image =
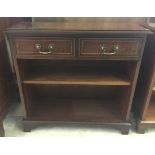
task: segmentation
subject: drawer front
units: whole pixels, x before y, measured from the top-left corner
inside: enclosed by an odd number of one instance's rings
[[[33,56],[31,55],[42,56],[74,56],[75,54],[75,50],[74,45],[75,47],[75,41],[74,39],[54,38],[19,38],[15,40],[16,49],[17,55],[28,55]]]
[[[91,57],[89,56],[106,57],[119,57],[123,56],[132,57],[136,57],[140,56],[141,49],[142,45],[142,39],[80,39],[80,56],[86,56]]]

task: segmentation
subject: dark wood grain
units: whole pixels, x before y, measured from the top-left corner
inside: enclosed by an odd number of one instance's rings
[[[117,61],[111,63],[107,61],[82,61],[64,60],[66,61],[60,60],[55,61],[43,60],[39,60],[41,61],[35,60],[19,60],[18,63],[21,69],[20,68],[21,79],[22,77],[22,82],[26,84],[58,84],[75,85],[79,84],[80,85],[120,85],[129,86],[131,83],[129,76],[128,78],[129,69],[130,67],[128,66],[129,62],[121,62]],[[120,69],[120,71],[116,70]]]
[[[11,28],[6,32],[14,59],[15,66],[22,103],[25,105],[26,115],[24,122],[24,130],[28,131],[33,124],[37,123],[58,121],[59,122],[89,122],[105,124],[112,124],[117,126],[121,124],[121,129],[123,134],[128,134],[129,128],[128,122],[135,88],[145,43],[146,35],[151,32],[139,25],[126,23],[122,24],[117,23],[115,24],[99,22],[80,22],[36,23],[22,23]],[[38,37],[51,38],[75,38],[75,53],[74,57],[67,58],[64,56],[48,56],[31,54],[32,48],[32,44],[20,44],[20,49],[15,43],[16,39],[20,43],[23,37],[32,38]],[[119,41],[121,47],[116,60],[111,54],[107,57],[99,56],[87,56],[83,58],[80,53],[88,53],[96,52],[97,48],[101,40],[105,40],[110,46]],[[80,39],[84,39],[87,38],[88,43],[84,42],[85,46],[84,51],[81,47]],[[27,54],[19,55],[19,50],[28,49]],[[63,48],[63,44],[59,44],[60,47]],[[88,40],[93,40],[93,42],[89,42]],[[96,43],[96,38],[98,39]]]
[[[5,42],[3,31],[6,30],[7,26],[7,18],[0,18],[0,136],[4,136],[3,120],[6,114],[7,114],[9,103],[10,105],[10,101],[9,97],[11,96],[11,91],[12,79],[11,81],[12,76],[9,64],[9,61],[7,52]]]
[[[74,39],[66,38],[44,38],[42,37],[38,38],[26,37],[28,38],[24,37],[26,38],[19,38],[15,40],[15,42],[17,50],[17,55],[44,55],[40,53],[39,52],[36,48],[36,44],[40,44],[41,45],[41,49],[40,51],[44,52],[44,53],[49,51],[48,46],[51,45],[53,46],[53,49],[50,54],[47,54],[47,56],[68,56],[75,55],[75,43]]]
[[[147,40],[144,52],[144,57],[143,55],[142,63],[138,80],[134,102],[135,116],[135,117],[137,121],[137,132],[140,133],[144,133],[146,129],[146,128],[153,127],[155,126],[154,122],[155,120],[154,97],[154,91],[153,91],[155,76],[155,36],[154,34],[147,36]],[[152,30],[154,29],[149,27],[151,26],[144,25],[144,27],[149,28]]]
[[[47,22],[35,22],[33,23],[29,22],[23,23],[25,22],[15,25],[17,26],[13,26],[9,29],[12,31],[17,30],[24,30],[28,31],[33,30],[33,31],[40,30],[57,30],[64,31],[62,30],[69,31],[74,31],[72,30],[79,31],[132,31],[133,34],[134,30],[136,33],[140,32],[145,33],[143,32],[149,31],[147,29],[142,27],[137,24],[133,23],[118,23],[118,22],[114,24],[112,23],[106,23],[101,21],[99,22],[92,21],[88,22],[82,21],[78,22],[75,21],[71,22],[51,22],[53,23]]]
[[[32,121],[25,119],[23,119],[23,128],[24,132],[30,132],[31,130],[32,129],[42,125],[51,125],[64,127],[65,126],[71,125],[78,126],[80,125],[80,127],[94,127],[94,125],[97,126],[103,127],[103,129],[109,127],[116,128],[114,129],[119,129],[123,135],[125,135],[129,134],[129,130],[131,126],[131,124],[127,122],[126,123],[122,122],[114,123],[109,123],[103,122],[105,123],[89,122],[65,122],[67,121],[63,122],[47,121],[34,121],[30,120]]]
[[[30,117],[31,120],[43,120],[48,121],[46,120],[55,121],[59,121],[78,122],[101,122],[99,123],[106,122],[122,122],[121,110],[120,109],[119,104],[115,103],[112,102],[114,101],[108,101],[96,99],[92,100],[86,99],[78,99],[74,98],[76,99],[54,99],[48,102],[39,103],[39,101],[37,102],[36,107],[34,105],[34,111],[33,111],[31,116]]]
[[[141,43],[140,39],[135,40],[127,38],[119,39],[100,39],[95,38],[91,39],[80,39],[80,55],[83,56],[93,56],[93,57],[97,56],[101,57],[108,56],[108,53],[110,57],[115,56],[133,56],[138,57],[141,48],[142,42]],[[118,49],[115,54],[114,52],[114,46],[118,46]],[[103,51],[101,50],[101,46],[105,45],[105,51]],[[107,54],[104,54],[105,53]],[[111,53],[113,54],[110,54]]]
[[[76,84],[83,85],[123,85],[127,86],[130,85],[130,81],[127,80],[120,77],[116,75],[116,76],[112,74],[98,73],[100,74],[92,73],[83,73],[67,72],[69,73],[58,72],[52,73],[48,72],[44,73],[46,72],[42,73],[39,73],[33,74],[33,76],[29,78],[24,80],[23,83],[28,84],[63,84],[78,85]]]
[[[16,89],[15,78],[14,79],[13,74],[11,71],[11,68],[13,72],[13,66],[11,52],[10,54],[7,50],[4,33],[8,27],[14,24],[17,24],[18,21],[24,21],[24,17],[23,19],[19,18],[15,18],[11,19],[7,17],[0,17],[0,136],[4,136],[5,134],[3,126],[3,120],[6,115],[8,112],[9,106],[13,103],[11,102],[16,102],[18,99],[18,90]]]
[[[32,20],[34,22],[65,22],[63,21],[72,22],[74,21],[79,22],[95,22],[93,21],[98,22],[100,22],[109,23],[109,22],[114,24],[119,23],[146,23],[149,18],[147,17],[58,17],[60,18],[54,17],[33,17]]]

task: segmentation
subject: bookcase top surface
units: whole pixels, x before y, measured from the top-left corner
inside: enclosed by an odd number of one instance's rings
[[[150,29],[151,31],[155,33],[155,23],[146,23],[148,24],[143,24],[144,27]]]
[[[142,26],[138,24],[134,23],[109,23],[92,21],[90,22],[82,22],[84,21],[79,22],[75,21],[77,22],[23,22],[13,26],[13,27],[8,28],[8,31],[26,31],[24,30],[29,31],[43,30],[52,31],[110,31],[121,31],[125,32],[130,31],[136,31],[144,33],[150,33],[149,29],[145,28]]]

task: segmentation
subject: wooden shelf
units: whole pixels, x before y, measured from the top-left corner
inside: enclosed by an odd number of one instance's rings
[[[90,100],[86,99],[54,99],[49,101],[43,102],[41,103],[40,101],[36,103],[33,107],[32,115],[31,115],[30,119],[36,121],[59,121],[64,122],[62,121],[73,122],[96,122],[100,123],[105,122],[122,122],[122,115],[121,110],[119,106],[121,104],[116,103],[116,101],[110,102],[112,101],[107,101],[99,99]]]
[[[146,114],[144,118],[144,121],[155,121],[155,93],[154,89],[152,89],[153,91],[151,95],[150,101],[147,109]]]
[[[45,72],[47,73],[39,72],[35,73],[32,74],[34,75],[29,75],[24,81],[23,79],[23,83],[28,84],[70,84],[75,85],[73,84],[84,85],[123,85],[127,86],[131,85],[131,82],[120,75],[111,74],[99,73],[85,73],[65,72],[52,72],[54,73]]]
[[[144,121],[155,121],[155,100],[151,99],[150,103],[148,107],[146,115]]]
[[[155,121],[155,92],[153,91],[151,95],[151,97],[149,105],[144,119],[146,121]]]

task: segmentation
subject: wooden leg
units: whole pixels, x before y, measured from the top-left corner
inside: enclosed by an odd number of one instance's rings
[[[23,119],[23,131],[26,132],[31,132],[32,127],[31,126],[28,122],[27,124]]]
[[[24,127],[23,130],[25,132],[31,132],[31,129],[27,127]]]
[[[31,126],[28,124],[23,124],[23,131],[26,132],[31,132]]]
[[[2,120],[1,122],[0,120],[0,137],[4,137],[5,135],[3,124]]]
[[[144,134],[146,129],[144,126],[139,124],[137,127],[137,133],[142,134]]]
[[[121,134],[126,135],[130,134],[129,133],[129,126],[124,126],[123,128],[122,126],[121,133]]]

